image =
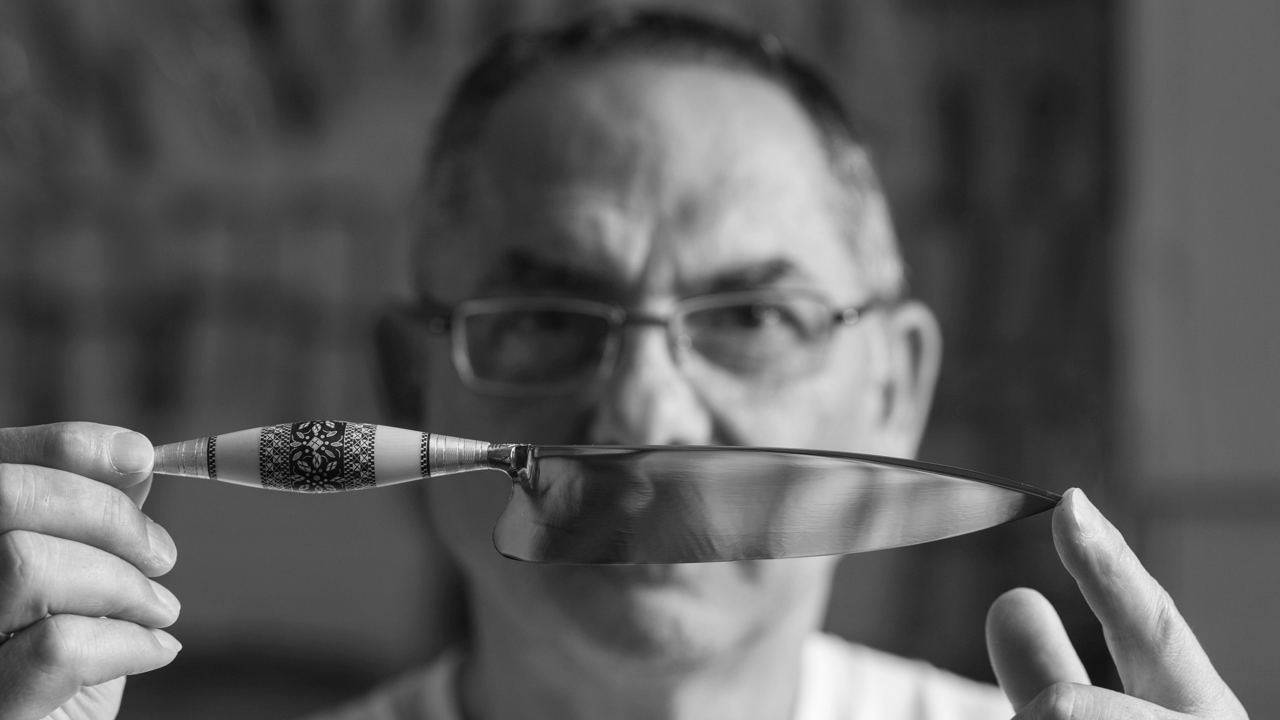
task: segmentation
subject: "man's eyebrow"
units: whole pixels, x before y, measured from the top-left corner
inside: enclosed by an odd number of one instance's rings
[[[700,293],[728,292],[754,289],[771,286],[786,280],[808,277],[806,273],[792,261],[784,258],[778,258],[717,272],[707,277],[694,281]]]
[[[483,277],[483,285],[488,288],[540,291],[566,291],[583,293],[590,296],[601,294],[614,284],[581,268],[575,267],[522,250],[507,250]]]

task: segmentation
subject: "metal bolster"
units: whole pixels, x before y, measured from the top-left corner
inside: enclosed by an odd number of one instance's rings
[[[210,479],[209,464],[209,450],[210,438],[206,437],[155,447],[155,457],[153,469],[155,473],[173,476]]]
[[[491,444],[486,442],[440,435],[431,433],[428,440],[429,473],[431,477],[490,468],[493,467],[488,456]]]

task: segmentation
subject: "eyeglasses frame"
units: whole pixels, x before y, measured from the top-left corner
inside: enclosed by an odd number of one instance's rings
[[[661,315],[628,310],[616,303],[553,295],[508,296],[462,300],[452,305],[441,303],[428,296],[422,297],[414,314],[430,334],[450,338],[452,362],[465,387],[481,394],[511,398],[545,397],[568,394],[604,381],[612,374],[626,327],[663,326],[673,356],[679,363],[680,353],[689,349],[689,335],[677,333],[677,323],[692,312],[740,304],[734,300],[803,295],[827,305],[831,312],[823,340],[827,341],[837,328],[857,325],[869,312],[890,306],[895,302],[875,296],[858,305],[837,307],[820,292],[803,288],[778,288],[711,293],[679,299],[672,312]],[[525,311],[543,308],[576,311],[602,318],[610,324],[595,378],[585,383],[577,379],[555,384],[526,385],[483,379],[475,374],[467,348],[463,313],[478,314],[488,308],[506,308],[517,302]]]

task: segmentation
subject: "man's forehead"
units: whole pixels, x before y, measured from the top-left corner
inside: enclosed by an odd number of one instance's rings
[[[577,177],[594,171],[614,176],[647,171],[687,171],[686,164],[696,161],[706,169],[724,170],[731,158],[722,156],[727,148],[745,160],[781,149],[821,165],[823,158],[815,127],[787,92],[771,81],[746,71],[689,61],[621,57],[593,64],[582,61],[553,65],[517,86],[491,110],[480,143],[480,165],[493,164],[506,173],[523,168],[546,175],[567,174]],[[754,152],[743,155],[743,151],[754,144]],[[719,161],[708,167],[707,159]]]
[[[468,173],[472,197],[467,250],[496,261],[514,250],[519,257],[551,257],[617,281],[632,282],[646,273],[650,282],[673,283],[699,273],[773,262],[799,249],[795,243],[802,237],[809,253],[847,256],[833,202],[836,189],[814,127],[791,97],[768,80],[727,68],[633,59],[611,61],[602,66],[567,65],[526,81],[493,108]],[[803,274],[804,262],[792,262]]]
[[[583,297],[613,299],[628,294],[627,289],[642,290],[646,288],[627,288],[627,279],[618,277],[606,267],[583,262],[584,258],[548,253],[542,247],[532,251],[511,246],[492,258],[480,280],[488,290],[499,292],[505,291],[567,293]],[[748,256],[730,259],[685,274],[670,286],[689,295],[736,291],[791,284],[809,284],[813,279],[805,268],[785,257],[773,256],[754,258]]]

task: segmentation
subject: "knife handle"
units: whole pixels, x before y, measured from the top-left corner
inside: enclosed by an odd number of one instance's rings
[[[335,421],[311,421],[268,426],[174,443],[155,447],[154,473],[216,480],[254,487],[300,492],[323,493],[378,487],[443,475],[486,469],[510,470],[517,447],[370,424]]]

